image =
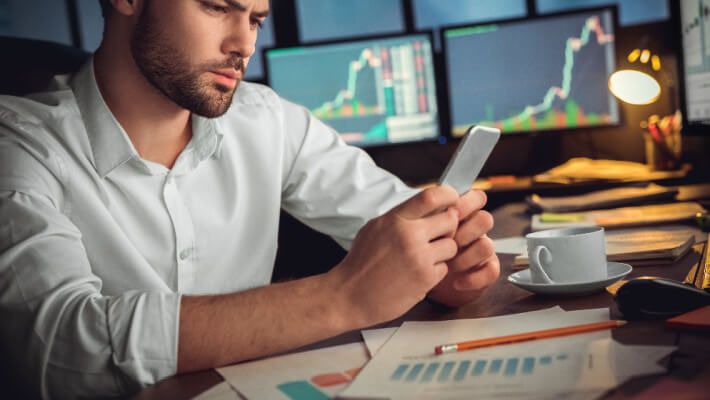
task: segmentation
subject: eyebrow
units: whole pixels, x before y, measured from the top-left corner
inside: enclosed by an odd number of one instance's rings
[[[247,7],[238,1],[236,0],[223,0],[232,7],[238,10],[243,12],[247,11]],[[254,15],[258,17],[265,18],[269,15],[270,11],[269,9],[262,11],[257,11],[253,12]]]

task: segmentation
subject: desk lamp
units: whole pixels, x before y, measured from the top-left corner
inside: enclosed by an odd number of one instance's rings
[[[645,105],[653,103],[659,99],[661,92],[661,87],[655,76],[659,74],[661,69],[661,64],[660,57],[647,49],[636,48],[629,53],[627,58],[630,68],[619,69],[610,76],[608,83],[609,88],[612,94],[619,99],[627,103],[634,105]]]
[[[663,74],[660,57],[646,48],[641,47],[631,50],[627,56],[625,65],[611,75],[608,81],[608,88],[614,96],[626,103],[639,106],[648,105],[658,101],[662,90],[660,80],[672,91],[672,84]],[[679,129],[675,129],[677,116],[667,116],[662,119],[653,114],[647,121],[641,121],[641,127],[646,130],[644,136],[646,144],[646,154],[647,162],[653,170],[671,170],[677,168],[680,160],[680,144]]]

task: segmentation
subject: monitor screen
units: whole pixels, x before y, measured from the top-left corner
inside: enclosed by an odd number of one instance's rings
[[[668,0],[537,0],[536,3],[538,12],[542,14],[566,10],[613,5],[618,5],[619,11],[619,22],[621,26],[628,26],[661,21],[669,19],[669,13]]]
[[[103,36],[104,20],[99,1],[78,1],[76,5],[77,9],[79,29],[81,36],[82,46],[85,51],[92,52],[97,50],[101,42]]]
[[[438,31],[440,27],[458,24],[465,24],[519,17],[527,15],[526,0],[479,0],[475,1],[465,0],[412,0],[415,28],[419,30],[426,29],[433,29],[436,33],[434,47],[437,52],[441,46],[439,39]]]
[[[680,2],[680,25],[682,41],[682,46],[681,103],[684,121],[683,133],[689,133],[693,131],[700,133],[707,133],[710,128],[710,1],[692,0],[684,0]]]
[[[245,79],[250,80],[263,79],[264,73],[262,62],[261,52],[263,48],[270,47],[275,44],[273,18],[270,17],[265,19],[263,27],[258,31],[255,52],[251,57],[246,70]]]
[[[296,7],[298,19],[299,34],[301,42],[308,42],[325,40],[340,39],[357,36],[392,33],[403,33],[405,29],[402,0],[296,0]]]
[[[22,38],[55,42],[67,45],[73,45],[70,23],[66,5],[64,1],[26,0],[0,0],[0,36]],[[12,56],[3,53],[4,57]]]
[[[381,38],[280,49],[270,49],[265,52],[268,82],[273,89],[283,97],[305,106],[318,118],[330,125],[340,133],[345,141],[360,146],[365,146],[426,140],[439,137],[439,131],[435,79],[430,34],[414,34],[403,36]]]
[[[471,124],[480,124],[499,128],[504,133],[567,129],[619,124],[618,104],[608,89],[608,78],[615,68],[614,30],[614,13],[612,9],[587,11],[538,18],[447,29],[443,32],[452,135],[459,138]]]

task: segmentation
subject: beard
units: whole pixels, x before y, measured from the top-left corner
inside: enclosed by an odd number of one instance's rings
[[[150,2],[147,2],[144,10],[137,23],[130,45],[133,57],[139,69],[149,83],[165,96],[179,106],[203,117],[214,118],[223,115],[230,107],[239,82],[233,87],[228,87],[211,81],[205,74],[210,71],[231,68],[244,74],[245,67],[244,58],[234,54],[228,60],[208,62],[197,65],[193,65],[182,49],[174,44],[169,36],[160,30],[158,21],[152,14]]]

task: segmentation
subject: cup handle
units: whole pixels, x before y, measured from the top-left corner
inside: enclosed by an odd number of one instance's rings
[[[548,284],[552,284],[554,283],[549,277],[542,267],[542,264],[540,260],[541,254],[543,251],[547,253],[547,257],[550,261],[552,259],[552,255],[550,251],[544,246],[540,245],[540,246],[535,247],[531,257],[529,261],[531,272],[531,279],[533,274],[541,279],[544,283]]]

